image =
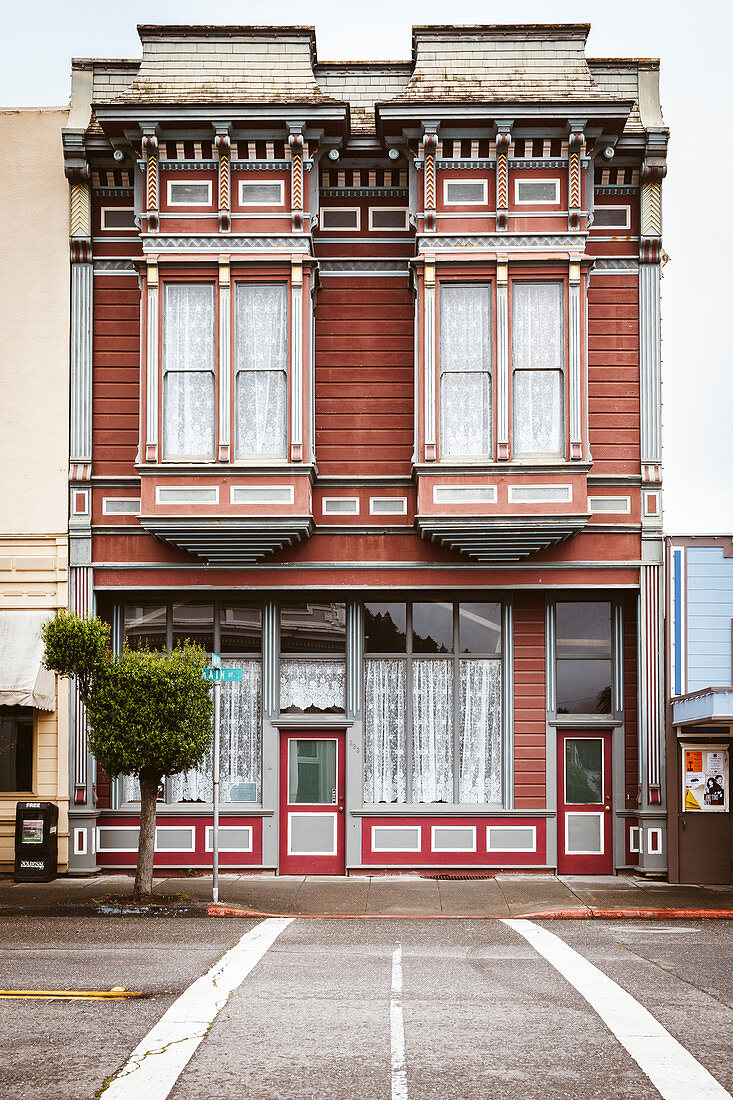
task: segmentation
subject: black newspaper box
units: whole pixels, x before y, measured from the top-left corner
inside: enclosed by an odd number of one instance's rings
[[[58,807],[51,802],[17,802],[16,815],[14,881],[19,882],[49,882],[57,876],[58,839]]]

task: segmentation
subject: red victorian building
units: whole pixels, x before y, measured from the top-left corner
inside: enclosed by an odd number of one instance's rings
[[[72,390],[70,517],[72,606],[109,617],[116,644],[169,646],[190,637],[243,671],[243,681],[222,687],[222,866],[336,874],[374,869],[531,868],[606,874],[625,867],[658,872],[666,867],[662,737],[660,351],[661,190],[668,134],[659,109],[657,61],[585,58],[587,26],[415,27],[410,62],[320,63],[312,28],[143,26],[141,61],[75,60],[72,111],[63,141],[71,194]],[[134,779],[99,775],[87,752],[83,711],[73,705],[72,868],[121,868],[135,863],[139,803]],[[212,846],[211,761],[198,772],[168,777],[159,796],[157,866],[210,867]]]

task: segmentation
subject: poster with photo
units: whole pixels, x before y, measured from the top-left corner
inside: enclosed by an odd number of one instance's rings
[[[683,747],[683,808],[685,812],[726,812],[728,804],[728,750],[721,748]]]

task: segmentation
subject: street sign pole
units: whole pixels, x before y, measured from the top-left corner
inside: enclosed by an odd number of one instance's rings
[[[213,750],[213,850],[213,902],[218,904],[219,896],[219,806],[220,784],[220,703],[221,681],[218,677],[214,682],[214,727]]]

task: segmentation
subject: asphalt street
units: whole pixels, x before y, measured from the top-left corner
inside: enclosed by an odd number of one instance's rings
[[[495,919],[467,921],[296,919],[282,922],[209,1027],[202,1001],[199,1043],[166,1094],[174,1100],[243,1096],[251,1100],[336,1100],[501,1100],[573,1100],[659,1097],[660,1093],[602,1018],[566,977],[512,926]],[[103,990],[123,986],[144,996],[124,1001],[0,1000],[0,1095],[6,1100],[92,1100],[183,993],[241,940],[259,936],[257,920],[7,917],[0,924],[1,985],[6,989]],[[720,1084],[719,1097],[733,1090],[733,921],[549,921],[535,923],[596,967],[628,994]],[[128,1085],[129,1095],[152,1100],[160,1097]],[[686,1091],[682,1079],[679,1095],[695,1100],[700,1091]]]

